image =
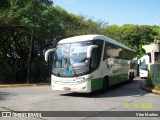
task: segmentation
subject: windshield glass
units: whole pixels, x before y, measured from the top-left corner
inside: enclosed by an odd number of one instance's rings
[[[88,62],[86,61],[87,59],[87,52],[88,46],[83,46],[83,45],[79,43],[74,43],[76,44],[72,44],[70,54],[70,64],[72,65],[83,62]]]
[[[66,68],[67,66],[66,67],[67,63],[67,62],[70,52],[70,44],[66,44],[62,45],[58,45],[56,50],[54,58],[54,62],[53,67],[56,68]]]
[[[63,75],[61,76],[70,75],[75,75],[86,72],[89,70],[89,64],[87,58],[87,50],[88,48],[91,44],[91,42],[86,41],[84,42],[75,43],[67,44],[61,44],[57,45],[57,47],[54,58],[53,69],[53,73],[57,74],[58,76]],[[65,72],[69,70],[71,71],[69,72]]]
[[[140,69],[142,70],[146,70],[147,72],[148,68],[148,64],[146,64],[146,60],[144,58],[144,60],[140,62]]]

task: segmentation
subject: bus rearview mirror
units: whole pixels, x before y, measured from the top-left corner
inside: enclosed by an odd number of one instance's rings
[[[48,57],[49,53],[56,51],[55,50],[55,48],[51,49],[50,49],[45,52],[45,61],[48,62]]]

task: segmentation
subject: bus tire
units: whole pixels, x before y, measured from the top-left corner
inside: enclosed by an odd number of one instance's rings
[[[107,75],[105,78],[104,76],[102,88],[101,90],[101,93],[105,93],[109,87],[109,79]]]
[[[130,72],[129,74],[129,78],[128,83],[134,82],[133,81],[133,73]]]
[[[135,78],[134,71],[132,74],[133,80]]]

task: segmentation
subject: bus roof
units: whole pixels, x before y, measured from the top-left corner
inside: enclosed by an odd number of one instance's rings
[[[126,46],[118,42],[117,41],[103,35],[79,35],[81,36],[76,36],[64,39],[61,40],[57,43],[60,44],[69,43],[73,43],[85,41],[91,41],[97,39],[103,40],[116,45],[121,47],[135,52],[135,50],[133,50]]]

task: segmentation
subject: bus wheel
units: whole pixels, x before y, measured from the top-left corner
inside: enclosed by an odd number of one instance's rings
[[[132,74],[132,78],[134,79],[135,78],[134,71]],[[133,82],[133,81],[132,80],[132,82]]]
[[[129,77],[128,83],[134,82],[133,81],[133,73],[130,72]]]
[[[103,85],[101,91],[101,93],[105,93],[109,87],[109,81],[108,77],[104,77],[103,81]]]

